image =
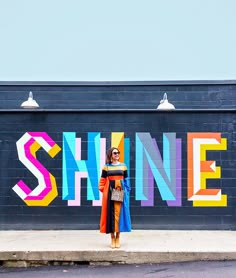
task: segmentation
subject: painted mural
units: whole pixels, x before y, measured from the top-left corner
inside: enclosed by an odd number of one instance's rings
[[[183,151],[182,144],[183,138],[177,138],[175,133],[162,133],[162,149],[158,146],[157,138],[153,138],[150,132],[135,132],[135,144],[130,144],[130,138],[126,138],[124,132],[111,132],[111,146],[119,147],[121,154],[120,160],[126,163],[130,175],[131,151],[134,152],[134,174],[132,187],[135,192],[135,201],[140,202],[142,207],[150,207],[154,206],[155,195],[154,191],[155,187],[159,190],[162,200],[166,201],[167,207],[181,207],[183,197],[195,207],[227,207],[227,195],[223,192],[225,188],[208,188],[208,179],[221,179],[221,168],[216,160],[207,160],[208,151],[221,152],[227,150],[227,139],[222,137],[221,133],[213,132],[192,132],[186,134],[187,149]],[[62,132],[62,147],[58,144],[45,132],[26,132],[16,143],[18,159],[38,180],[38,184],[33,190],[21,179],[12,188],[19,198],[28,206],[49,206],[54,199],[58,198],[57,177],[52,175],[49,171],[37,158],[37,152],[41,147],[53,159],[57,159],[57,154],[62,152],[62,163],[61,167],[62,177],[62,200],[66,202],[68,207],[81,206],[81,179],[87,179],[87,200],[91,202],[91,206],[101,206],[101,194],[98,189],[98,184],[102,167],[105,162],[105,154],[108,147],[107,138],[101,137],[101,132],[87,132],[87,160],[81,159],[82,148],[81,138],[76,136],[76,132]],[[187,196],[182,195],[182,169],[183,153],[187,163]]]

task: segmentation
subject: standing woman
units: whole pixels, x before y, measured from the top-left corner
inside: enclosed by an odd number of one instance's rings
[[[100,223],[100,233],[111,233],[111,248],[120,248],[120,232],[131,232],[131,224],[129,202],[129,194],[131,189],[127,172],[127,168],[125,164],[119,162],[119,156],[120,152],[117,148],[113,147],[108,149],[106,157],[106,163],[103,168],[99,184],[99,190],[103,193],[102,204],[101,216]],[[111,192],[114,187],[119,190],[124,189],[124,198],[123,202],[113,201],[111,199]]]

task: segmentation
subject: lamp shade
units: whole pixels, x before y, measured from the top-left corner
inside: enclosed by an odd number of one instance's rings
[[[37,102],[33,99],[33,93],[31,92],[29,92],[29,96],[27,101],[23,102],[21,105],[22,108],[38,108],[39,106]]]
[[[161,99],[160,103],[157,108],[159,110],[174,110],[175,108],[173,104],[169,103],[167,98],[167,94],[165,93],[162,100]]]

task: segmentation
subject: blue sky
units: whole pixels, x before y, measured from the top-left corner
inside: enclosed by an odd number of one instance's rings
[[[236,79],[236,15],[236,0],[121,0],[117,1],[109,0],[0,0],[0,81],[106,81],[181,80],[211,80]]]

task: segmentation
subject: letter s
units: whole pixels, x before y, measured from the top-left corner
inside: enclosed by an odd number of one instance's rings
[[[34,190],[32,190],[21,180],[17,182],[13,189],[20,198],[29,206],[48,206],[58,195],[55,177],[38,161],[36,157],[36,152],[42,147],[52,158],[62,149],[44,132],[27,132],[16,142],[19,159],[29,170],[38,180],[38,184]]]

